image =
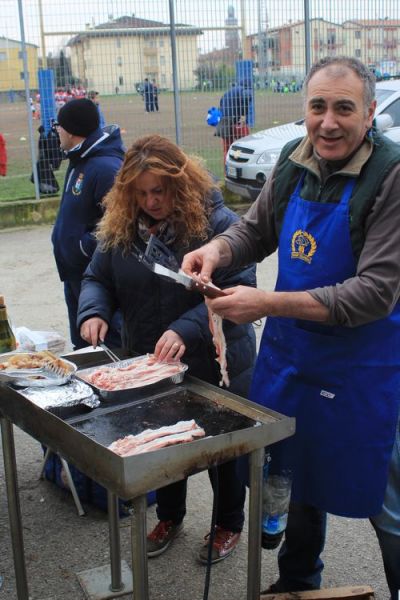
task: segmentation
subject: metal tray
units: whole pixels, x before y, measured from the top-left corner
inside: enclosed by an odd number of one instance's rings
[[[66,375],[62,377],[45,379],[35,378],[35,373],[31,376],[21,375],[8,375],[6,370],[0,370],[0,382],[11,384],[24,387],[48,387],[56,385],[62,385],[68,382],[77,370],[77,366],[68,360],[59,358],[58,359],[66,371]],[[14,356],[21,356],[35,354],[37,352],[11,352],[0,354],[0,363],[4,363]],[[7,378],[1,379],[1,373],[7,374]]]
[[[135,394],[140,395],[142,390],[149,393],[155,389],[161,388],[167,384],[177,384],[181,383],[188,368],[187,364],[181,363],[182,369],[179,373],[163,378],[156,382],[146,384],[145,382],[142,386],[120,389],[122,390],[110,390],[99,387],[93,384],[88,381],[88,375],[96,371],[100,368],[99,366],[76,370],[74,376],[78,379],[90,385],[99,395],[104,401],[110,401],[123,399],[124,396]],[[127,359],[103,365],[101,365],[101,368],[107,368],[111,369],[129,366],[135,362],[143,359],[143,356],[138,356],[136,357]]]

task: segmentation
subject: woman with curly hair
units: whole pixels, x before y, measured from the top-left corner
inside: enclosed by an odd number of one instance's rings
[[[239,217],[223,205],[222,194],[198,158],[188,156],[174,143],[158,135],[148,135],[135,141],[127,153],[114,185],[104,199],[104,214],[97,228],[98,247],[84,276],[79,303],[78,323],[82,338],[94,346],[105,337],[113,313],[118,306],[123,316],[122,335],[124,350],[138,354],[153,353],[161,360],[183,360],[189,367],[188,373],[218,386],[219,371],[208,321],[208,312],[202,295],[159,277],[147,268],[137,257],[145,251],[152,233],[169,249],[179,266],[185,253],[200,246],[225,229]],[[227,557],[237,545],[244,520],[245,488],[236,475],[236,460],[217,467],[219,489],[215,535],[212,550],[212,561],[217,562]],[[181,530],[186,510],[187,481],[183,480],[157,490],[157,514],[159,521],[148,537],[148,556],[156,556],[164,552]],[[223,326],[227,345],[227,359],[231,391],[247,397],[256,352],[254,332],[251,325],[238,325],[225,321]],[[230,287],[238,284],[255,286],[255,266],[251,265],[239,271],[222,269],[215,273],[214,283],[220,287]],[[202,562],[207,561],[208,539],[208,535],[199,555]],[[209,475],[214,488],[213,474]]]

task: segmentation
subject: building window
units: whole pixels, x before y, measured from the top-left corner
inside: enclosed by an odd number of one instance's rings
[[[166,56],[162,55],[160,57],[160,64],[161,66],[165,66],[166,62],[165,57]]]
[[[355,57],[360,58],[361,56],[361,50],[359,49],[355,49]]]
[[[332,46],[336,45],[336,34],[335,30],[328,30],[327,35],[327,42],[328,46]]]
[[[20,79],[23,80],[25,79],[24,72],[20,72]]]
[[[361,39],[361,32],[360,30],[356,30],[355,33],[355,39]]]
[[[162,39],[160,39],[159,44],[160,48],[163,47],[164,47],[164,40]]]
[[[123,76],[119,76],[119,85],[122,86],[124,85],[124,81]]]
[[[6,52],[0,52],[0,61],[4,61],[7,60],[7,56]]]
[[[123,57],[119,56],[117,58],[117,64],[118,66],[122,66],[122,58]]]
[[[23,51],[19,51],[18,53],[18,57],[21,61],[22,60],[24,55],[23,56]]]
[[[121,40],[122,39],[118,38],[116,40],[116,47],[119,48],[121,47]]]

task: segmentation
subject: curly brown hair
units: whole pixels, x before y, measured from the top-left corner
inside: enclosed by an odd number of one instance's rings
[[[127,252],[136,235],[136,224],[140,209],[135,192],[135,181],[146,170],[160,178],[166,189],[170,192],[173,199],[173,209],[169,219],[174,225],[177,240],[186,245],[194,238],[205,240],[207,236],[207,231],[210,193],[217,187],[199,158],[187,155],[175,144],[168,139],[159,135],[148,135],[137,139],[126,153],[124,161],[113,186],[103,200],[104,214],[97,227],[96,237],[102,249],[110,249],[120,245]]]

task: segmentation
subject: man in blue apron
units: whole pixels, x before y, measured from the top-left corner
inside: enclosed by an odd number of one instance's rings
[[[271,447],[271,473],[290,468],[293,472],[292,498],[284,543],[279,554],[279,579],[268,591],[283,592],[319,589],[323,565],[320,556],[324,546],[327,512],[346,517],[371,518],[380,544],[388,583],[393,600],[400,586],[400,453],[398,422],[400,391],[400,223],[399,199],[400,181],[400,148],[374,131],[373,118],[376,105],[374,76],[359,60],[345,57],[328,57],[313,66],[306,79],[305,121],[308,135],[285,146],[272,175],[256,201],[241,221],[205,246],[183,258],[183,269],[209,279],[216,266],[236,266],[264,258],[278,249],[278,277],[275,292],[239,287],[229,290],[228,296],[208,302],[213,311],[236,323],[249,322],[267,316],[252,386],[251,400],[296,418],[296,435]]]

